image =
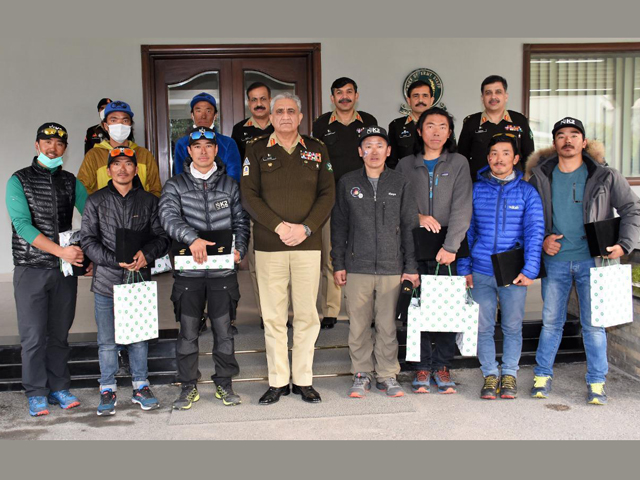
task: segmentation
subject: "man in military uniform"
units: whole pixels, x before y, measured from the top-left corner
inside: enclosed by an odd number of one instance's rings
[[[109,135],[102,127],[102,123],[104,120],[104,110],[108,104],[112,102],[112,100],[108,98],[102,98],[99,102],[97,107],[101,122],[93,126],[88,128],[85,136],[84,151],[85,155],[92,148],[103,141],[109,139]]]
[[[395,119],[390,123],[388,131],[391,149],[391,153],[386,162],[386,165],[391,168],[395,168],[399,161],[406,156],[414,154],[414,145],[416,137],[416,124],[421,114],[432,106],[434,101],[434,88],[430,83],[421,80],[417,80],[410,85],[407,90],[407,102],[411,110],[411,114]]]
[[[260,82],[254,82],[247,88],[246,93],[251,117],[243,120],[234,125],[232,136],[236,143],[240,152],[241,158],[245,159],[246,147],[247,143],[251,141],[255,138],[264,135],[270,135],[274,130],[270,120],[270,114],[271,90],[269,86]],[[263,325],[258,284],[256,274],[253,238],[253,220],[251,223],[251,232],[247,254],[247,259],[257,307],[259,315],[261,319],[261,325]]]
[[[359,98],[356,81],[346,77],[341,77],[334,81],[331,87],[330,100],[335,109],[320,116],[313,124],[312,132],[314,137],[323,141],[327,147],[336,184],[343,174],[362,168],[363,162],[358,153],[359,139],[359,133],[369,126],[377,125],[377,119],[370,114],[354,109]],[[326,222],[322,232],[322,283],[321,287],[323,318],[320,328],[333,328],[340,310],[341,302],[341,289],[335,283],[333,279],[333,268],[330,255],[331,247],[331,240],[330,221]]]
[[[521,160],[518,168],[524,169],[526,160],[534,150],[533,136],[526,117],[520,113],[505,108],[508,98],[506,78],[496,75],[491,75],[484,80],[481,85],[481,94],[485,110],[466,117],[462,129],[458,145],[458,152],[468,159],[470,166],[470,171],[473,181],[477,181],[477,172],[487,165],[487,158],[488,146],[491,138],[499,134],[505,134],[515,137],[517,142]]]
[[[274,133],[249,144],[242,170],[241,193],[243,206],[254,220],[256,271],[260,291],[270,293],[260,298],[264,323],[269,379],[269,388],[259,401],[262,405],[274,404],[281,396],[290,394],[290,375],[293,381],[293,393],[301,395],[304,401],[314,403],[321,402],[320,394],[312,387],[312,370],[315,342],[319,333],[320,325],[316,304],[320,272],[321,228],[328,218],[334,203],[335,195],[334,178],[329,166],[329,156],[324,143],[310,137],[299,135],[298,128],[302,118],[300,99],[295,94],[283,93],[272,99],[270,120],[274,127]],[[287,327],[289,282],[291,286],[293,311],[293,341],[291,370],[289,366]]]
[[[273,133],[273,127],[270,121],[270,114],[271,90],[269,86],[260,82],[254,82],[247,88],[246,93],[251,117],[245,119],[234,125],[232,132],[232,137],[235,141],[240,152],[241,158],[245,157],[246,146],[247,142],[259,136]]]

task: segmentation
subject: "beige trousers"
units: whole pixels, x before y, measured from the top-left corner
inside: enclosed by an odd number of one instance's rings
[[[346,309],[349,316],[350,325],[348,342],[350,355],[352,363],[352,373],[376,373],[376,378],[380,381],[390,378],[395,378],[400,371],[400,366],[398,360],[398,344],[396,333],[395,313],[401,286],[400,275],[385,275],[347,274],[347,282],[345,288]],[[375,319],[375,337],[372,331],[371,324]]]
[[[330,255],[331,249],[331,240],[330,217],[322,228],[322,265],[321,288],[321,304],[323,316],[337,318],[340,312],[342,291],[340,287],[336,286],[333,277],[333,268]]]
[[[301,386],[311,386],[313,378],[312,370],[315,344],[320,328],[320,323],[316,305],[318,288],[320,277],[320,251],[301,251],[271,252],[255,251],[256,271],[264,326],[265,340],[270,386],[278,388],[288,385],[291,376],[294,384]],[[288,288],[290,282],[294,315],[293,320],[293,340],[291,369],[289,368],[287,323],[288,317]]]

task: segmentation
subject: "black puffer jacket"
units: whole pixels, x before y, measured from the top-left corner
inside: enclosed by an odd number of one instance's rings
[[[95,263],[91,291],[98,294],[113,297],[113,285],[125,284],[129,272],[125,269],[121,268],[116,260],[116,228],[126,228],[136,231],[151,233],[156,237],[141,248],[149,267],[154,261],[168,252],[170,244],[169,238],[160,225],[157,197],[143,189],[138,176],[134,176],[133,189],[124,197],[118,192],[110,180],[107,186],[96,192],[87,199],[82,219],[81,234],[81,245],[84,252]],[[150,280],[150,268],[140,269],[144,279]]]
[[[76,179],[74,175],[59,168],[53,172],[39,164],[35,157],[31,165],[14,173],[21,183],[31,212],[33,226],[53,242],[59,244],[59,233],[71,229],[75,195]],[[13,227],[12,245],[14,265],[34,268],[49,269],[58,269],[60,265],[58,257],[38,249],[19,236]]]
[[[192,175],[189,167],[182,173],[169,179],[164,186],[160,200],[160,220],[164,228],[173,240],[190,245],[198,238],[198,231],[232,230],[235,237],[235,248],[243,258],[247,250],[249,235],[249,217],[242,207],[237,182],[226,174],[221,162],[216,157],[217,170],[207,180],[197,179]],[[180,276],[216,278],[234,274],[234,269],[224,270],[193,270],[175,274]]]

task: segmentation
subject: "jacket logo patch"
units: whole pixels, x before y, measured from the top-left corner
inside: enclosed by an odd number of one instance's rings
[[[328,136],[333,135],[337,132],[331,130],[327,130],[325,134],[325,136]]]
[[[406,138],[411,137],[411,133],[406,129],[405,129],[400,133],[399,138]]]
[[[357,198],[363,198],[363,194],[360,188],[356,187],[353,187],[350,192],[352,197]]]
[[[393,192],[388,192],[388,195],[391,196],[397,196],[397,194]]]
[[[508,209],[515,210],[519,210],[520,208],[520,206],[516,205],[510,205],[509,204]]]
[[[225,208],[229,208],[229,202],[226,200],[222,201],[215,202],[214,207],[215,205],[216,210],[220,210]]]
[[[440,175],[441,177],[445,177],[449,175],[449,173],[447,172],[442,173]]]

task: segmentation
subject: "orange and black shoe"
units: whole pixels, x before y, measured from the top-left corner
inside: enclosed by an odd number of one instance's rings
[[[502,399],[515,399],[517,396],[517,386],[516,377],[512,375],[502,375],[500,382],[499,392]]]
[[[432,373],[432,377],[437,385],[438,387],[438,393],[443,394],[453,394],[457,393],[456,384],[451,378],[449,369],[446,367],[442,367],[442,369]]]
[[[493,400],[497,398],[499,387],[499,378],[495,375],[489,375],[484,378],[484,384],[481,390],[480,396],[482,399]]]
[[[419,394],[425,394],[430,392],[430,384],[431,372],[427,370],[420,370],[415,372],[414,378],[412,382],[412,392]]]

